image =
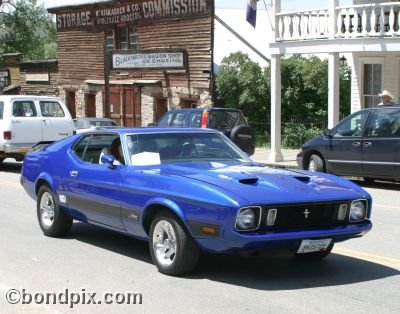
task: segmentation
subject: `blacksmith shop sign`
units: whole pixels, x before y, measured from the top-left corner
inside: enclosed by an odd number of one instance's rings
[[[137,0],[126,2],[119,1],[111,4],[99,4],[87,5],[74,9],[64,8],[69,11],[61,13],[59,8],[49,9],[49,12],[56,13],[56,19],[58,31],[73,29],[84,29],[96,27],[105,27],[123,23],[132,24],[141,21],[156,21],[169,18],[188,18],[196,16],[203,16],[211,14],[211,0],[151,0],[149,1]]]
[[[177,49],[158,49],[156,50],[115,50],[110,53],[111,58],[110,63],[113,70],[163,70],[187,69],[187,54],[185,50]]]

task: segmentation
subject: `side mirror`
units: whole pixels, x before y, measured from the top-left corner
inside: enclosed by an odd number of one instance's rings
[[[115,168],[114,162],[115,158],[113,155],[111,155],[105,154],[107,155],[102,155],[101,158],[101,163],[104,164],[108,164],[110,168]]]
[[[323,132],[324,135],[328,137],[332,137],[333,135],[333,131],[332,130],[327,128],[327,130],[326,128]]]

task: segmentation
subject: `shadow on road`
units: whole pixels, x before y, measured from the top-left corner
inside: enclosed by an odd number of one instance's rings
[[[184,277],[188,279],[205,279],[260,290],[290,290],[351,284],[381,279],[400,275],[400,271],[386,266],[359,259],[333,253],[324,260],[308,262],[297,260],[292,254],[272,253],[265,253],[255,256],[224,254],[202,254],[198,266],[195,272]],[[74,223],[69,239],[75,239],[100,248],[138,260],[152,264],[147,242],[134,239],[125,235],[82,223]],[[153,272],[157,272],[156,266]]]
[[[0,172],[19,173],[21,173],[22,166],[22,162],[18,162],[12,159],[7,159],[1,163],[0,164]]]

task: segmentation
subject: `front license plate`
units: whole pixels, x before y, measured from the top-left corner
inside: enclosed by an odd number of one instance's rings
[[[321,252],[326,251],[332,240],[333,239],[320,239],[318,240],[302,240],[302,241],[298,250],[297,253],[304,253],[317,252]]]

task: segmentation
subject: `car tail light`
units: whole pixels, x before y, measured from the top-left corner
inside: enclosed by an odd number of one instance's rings
[[[3,132],[4,140],[11,140],[12,138],[12,132],[10,131],[5,131]]]
[[[207,127],[208,117],[208,111],[203,111],[201,121],[201,128],[205,128]]]

